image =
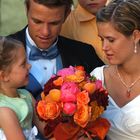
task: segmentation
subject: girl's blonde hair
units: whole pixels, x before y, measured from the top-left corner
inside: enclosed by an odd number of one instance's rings
[[[19,47],[23,47],[23,44],[21,42],[11,38],[5,37],[1,37],[0,35],[0,70],[5,70],[11,66],[12,63],[13,65],[13,61],[14,62],[17,50]]]

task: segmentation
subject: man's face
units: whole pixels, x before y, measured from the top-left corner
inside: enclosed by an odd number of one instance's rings
[[[32,39],[38,47],[42,49],[46,49],[50,47],[54,42],[59,34],[61,29],[61,27],[65,19],[66,12],[65,14],[66,9],[65,6],[57,7],[47,7],[43,5],[36,3],[32,0],[30,0],[30,6],[28,10],[27,11],[28,25],[29,33]]]
[[[108,0],[78,0],[80,5],[85,9],[91,13],[95,15],[100,8],[104,7],[107,1]]]

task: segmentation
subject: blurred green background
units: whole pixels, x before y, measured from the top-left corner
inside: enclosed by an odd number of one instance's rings
[[[24,0],[0,0],[0,34],[1,36],[5,36],[20,30],[27,24],[26,13],[24,2]],[[77,6],[78,0],[73,0],[74,4],[73,8]],[[109,3],[110,0],[108,0]]]
[[[24,4],[24,0],[0,0],[0,35],[3,35],[4,36],[15,32],[21,29],[25,26],[27,22],[26,17],[26,12]]]
[[[5,36],[20,30],[27,24],[26,13],[24,2],[24,0],[0,0],[0,34],[1,36]],[[77,0],[73,0],[74,2],[75,7],[77,3]]]

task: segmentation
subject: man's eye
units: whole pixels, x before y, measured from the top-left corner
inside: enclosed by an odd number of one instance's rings
[[[52,25],[59,25],[61,23],[59,22],[52,22]]]
[[[37,24],[41,23],[41,21],[33,19],[33,22]]]

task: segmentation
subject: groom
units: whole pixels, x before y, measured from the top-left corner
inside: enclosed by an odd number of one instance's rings
[[[83,65],[89,74],[95,67],[103,65],[103,63],[96,54],[92,46],[87,44],[66,38],[59,35],[61,27],[69,13],[72,5],[72,0],[25,0],[27,12],[28,25],[22,30],[14,34],[10,35],[10,37],[17,39],[23,42],[25,46],[26,51],[27,55],[27,60],[32,66],[30,72],[29,79],[29,83],[26,88],[26,89],[30,91],[35,98],[37,98],[43,90],[45,84],[50,78],[54,74],[60,69],[64,67],[68,67],[70,65],[74,66],[79,65]]]

